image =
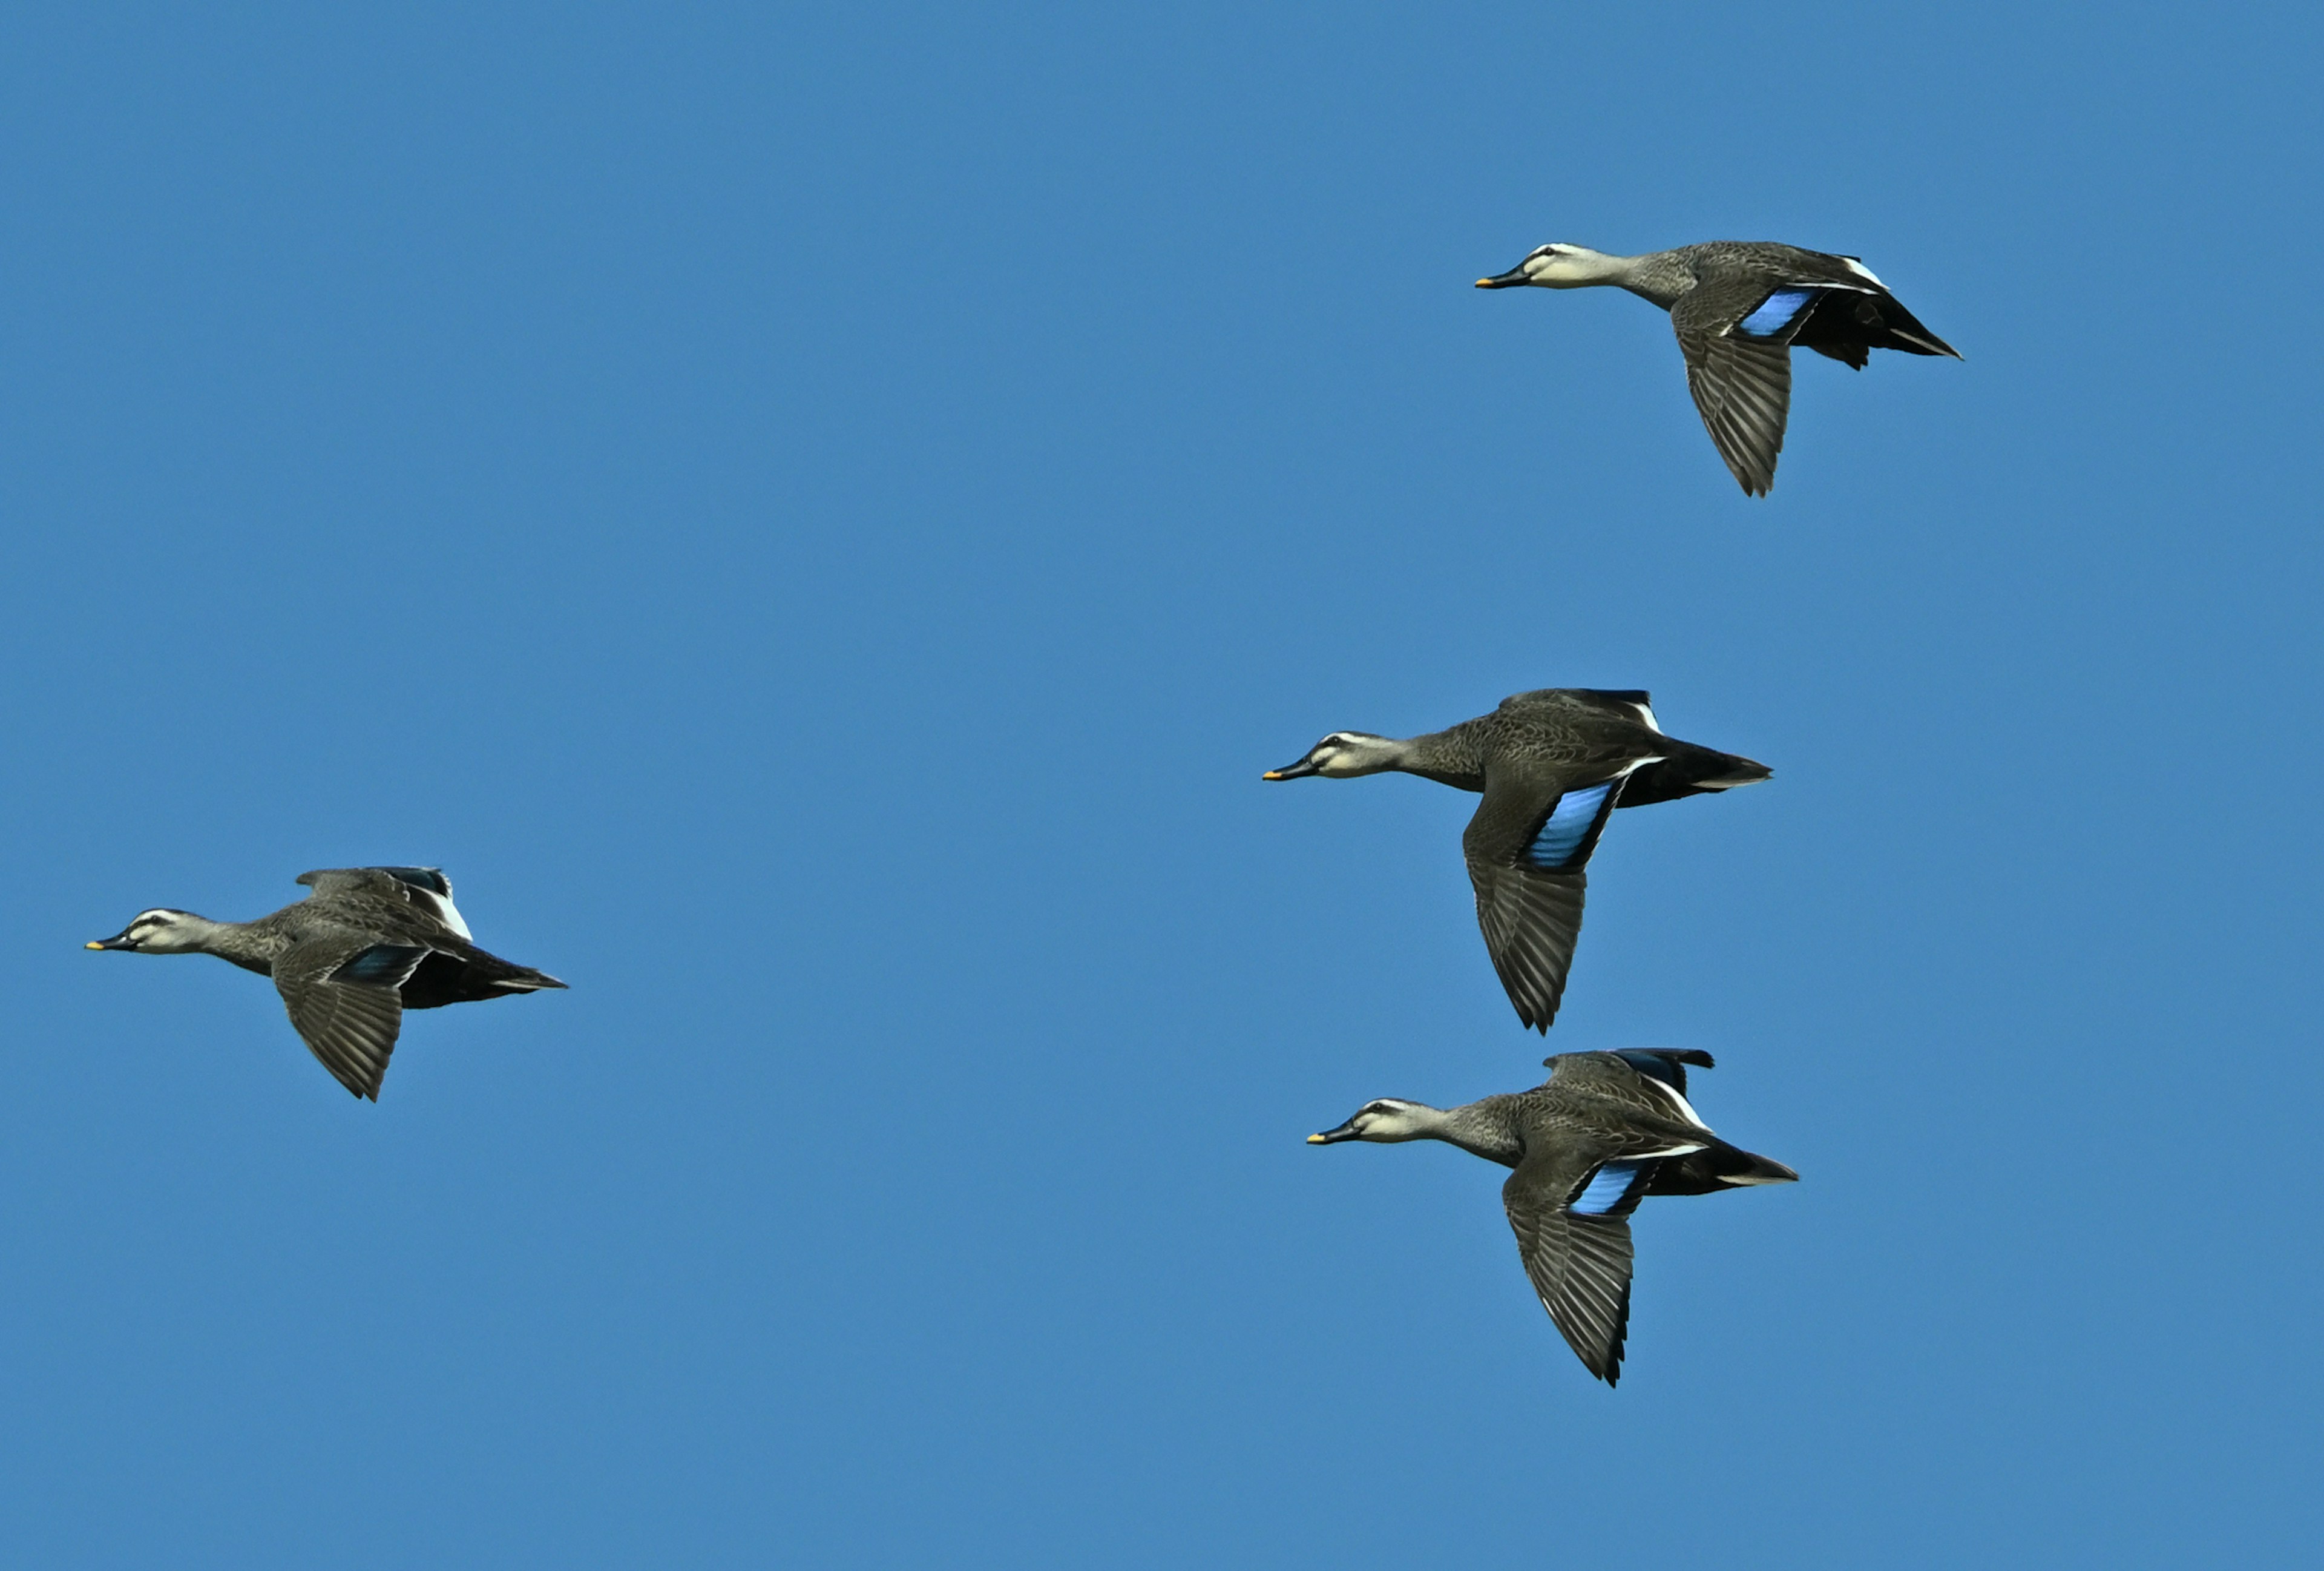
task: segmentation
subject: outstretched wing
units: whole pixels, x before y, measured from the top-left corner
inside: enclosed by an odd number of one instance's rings
[[[473,934],[453,903],[452,883],[439,868],[425,867],[390,866],[371,870],[389,874],[403,885],[405,897],[414,906],[429,913],[459,937],[473,941]]]
[[[1711,1054],[1701,1049],[1615,1049],[1613,1053],[1640,1073],[1661,1080],[1674,1088],[1683,1097],[1687,1091],[1686,1065],[1707,1068],[1716,1067]]]
[[[1554,1055],[1545,1062],[1552,1069],[1549,1084],[1571,1115],[1588,1121],[1606,1142],[1606,1156],[1673,1155],[1695,1149],[1714,1137],[1681,1090],[1683,1076],[1674,1064],[1663,1066],[1665,1073],[1655,1073],[1634,1060],[1635,1049],[1623,1052],[1592,1051]],[[1685,1049],[1669,1050],[1707,1066],[1709,1055]]]
[[[312,870],[299,876],[297,883],[312,887],[316,896],[367,899],[410,910],[462,938],[473,941],[473,934],[453,903],[451,883],[439,868],[410,866],[374,867]]]
[[[402,1008],[398,990],[431,950],[423,947],[324,938],[296,946],[275,962],[272,975],[293,1026],[321,1064],[355,1095],[375,1100],[400,1030]]]
[[[1524,1024],[1545,1032],[1556,1014],[1582,922],[1586,883],[1585,866],[1621,791],[1618,779],[1562,790],[1511,770],[1494,772],[1462,840],[1476,899],[1479,923],[1497,973]]]
[[[1632,1243],[1625,1208],[1618,1215],[1585,1215],[1567,1207],[1564,1196],[1551,1183],[1557,1178],[1529,1160],[1504,1185],[1505,1205],[1528,1279],[1551,1319],[1591,1373],[1611,1386],[1618,1383],[1625,1347],[1632,1273]]]
[[[1748,494],[1764,495],[1770,491],[1786,427],[1790,383],[1790,340],[1798,320],[1814,302],[1816,291],[1769,289],[1765,285],[1738,281],[1701,283],[1671,307],[1673,325],[1686,361],[1690,391],[1711,437],[1738,482]]]
[[[1558,1011],[1582,919],[1586,881],[1585,873],[1537,873],[1489,864],[1472,857],[1467,862],[1475,894],[1479,923],[1493,966],[1523,1024],[1545,1033]]]

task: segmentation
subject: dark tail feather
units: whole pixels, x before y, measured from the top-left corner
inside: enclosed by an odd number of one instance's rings
[[[1648,805],[1708,791],[1730,789],[1771,778],[1772,771],[1752,760],[1682,743],[1672,743],[1670,756],[1635,771],[1627,779],[1617,805],[1625,808]]]
[[[1961,356],[1890,295],[1834,290],[1829,291],[1794,331],[1792,342],[1862,369],[1873,347],[1925,356]]]
[[[1797,1181],[1798,1173],[1784,1165],[1716,1140],[1704,1150],[1664,1160],[1646,1192],[1649,1196],[1704,1194],[1738,1187]]]
[[[1941,356],[1962,359],[1959,352],[1930,330],[1892,297],[1883,297],[1878,303],[1885,331],[1869,336],[1870,346],[1926,356]]]
[[[493,985],[505,991],[530,991],[549,989],[564,990],[568,985],[544,972],[530,967],[512,966],[505,975],[493,978]]]
[[[508,962],[480,949],[470,949],[464,956],[436,951],[421,963],[400,991],[405,1009],[424,1009],[493,999],[536,990],[566,988],[566,984],[541,971]]]

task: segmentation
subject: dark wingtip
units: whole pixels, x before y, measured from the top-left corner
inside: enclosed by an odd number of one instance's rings
[[[1618,1387],[1627,1350],[1627,1305],[1625,1305],[1623,1323],[1618,1331],[1615,1342],[1607,1354],[1605,1366],[1601,1369],[1591,1366],[1585,1363],[1591,1372],[1610,1388]]]

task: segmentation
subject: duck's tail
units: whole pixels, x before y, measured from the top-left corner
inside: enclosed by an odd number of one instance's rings
[[[1959,351],[1929,329],[1891,296],[1883,296],[1878,303],[1882,331],[1867,338],[1870,347],[1926,356],[1962,358]]]
[[[1709,1193],[1733,1187],[1795,1182],[1799,1175],[1787,1166],[1715,1139],[1712,1143],[1694,1152],[1664,1160],[1646,1191],[1648,1195],[1690,1195]]]
[[[510,962],[472,947],[457,956],[439,950],[429,955],[401,989],[405,1009],[425,1009],[461,1003],[478,1002],[544,989],[564,989],[567,984],[544,972]]]
[[[546,973],[531,967],[511,966],[506,974],[491,977],[491,985],[502,991],[524,992],[546,989],[566,989],[567,984]]]
[[[1634,771],[1626,780],[1617,805],[1625,808],[1653,804],[1703,792],[1728,790],[1769,779],[1773,771],[1753,760],[1672,740],[1665,758]]]
[[[1859,370],[1866,365],[1870,349],[1880,348],[1923,356],[1961,357],[1959,352],[1923,325],[1890,294],[1830,290],[1794,328],[1792,341],[1796,347],[1812,349]]]

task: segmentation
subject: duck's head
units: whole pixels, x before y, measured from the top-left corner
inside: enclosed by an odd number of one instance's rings
[[[1317,775],[1332,778],[1346,778],[1383,772],[1394,767],[1399,744],[1393,739],[1365,733],[1334,732],[1319,742],[1298,762],[1264,773],[1263,780],[1282,781]]]
[[[1392,1098],[1379,1098],[1368,1103],[1340,1127],[1307,1136],[1307,1144],[1329,1144],[1358,1140],[1379,1142],[1400,1142],[1426,1137],[1425,1123],[1437,1110],[1422,1104]]]
[[[1476,288],[1493,289],[1528,285],[1550,288],[1581,287],[1607,282],[1618,259],[1585,247],[1562,243],[1547,243],[1534,249],[1509,273],[1476,281]]]
[[[87,943],[86,948],[165,954],[198,952],[212,923],[191,913],[166,908],[157,908],[142,911],[118,934],[110,938]]]

